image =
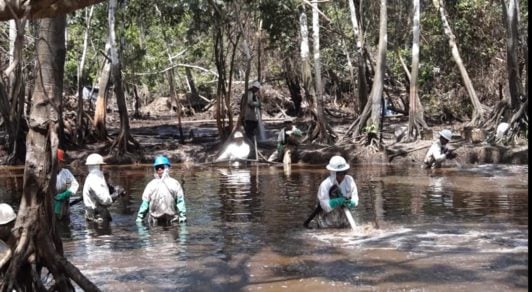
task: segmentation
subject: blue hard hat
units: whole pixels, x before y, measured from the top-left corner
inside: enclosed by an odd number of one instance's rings
[[[160,165],[166,165],[170,167],[171,165],[169,159],[165,156],[157,156],[154,161],[153,167]]]

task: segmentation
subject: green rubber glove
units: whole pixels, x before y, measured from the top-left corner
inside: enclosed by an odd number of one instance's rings
[[[339,207],[345,204],[346,200],[346,198],[344,197],[340,197],[338,198],[330,199],[329,202],[329,206],[334,209],[335,208]]]
[[[345,204],[344,204],[348,209],[352,209],[356,207],[356,203],[355,203],[351,200],[346,200]]]
[[[143,200],[140,207],[139,208],[137,215],[136,222],[142,222],[142,221],[144,218],[149,209],[149,201],[145,201]]]
[[[186,221],[186,207],[185,203],[184,196],[178,196],[176,199],[176,206],[178,214],[180,219],[184,217]]]
[[[56,194],[54,198],[55,200],[62,201],[70,198],[70,197],[73,193],[69,190],[67,190],[61,193]]]

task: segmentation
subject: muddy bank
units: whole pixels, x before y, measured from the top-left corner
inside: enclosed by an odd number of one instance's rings
[[[212,160],[225,144],[218,137],[214,122],[210,120],[202,121],[188,121],[183,123],[182,128],[184,135],[182,140],[177,124],[171,121],[163,122],[156,121],[151,125],[147,126],[144,122],[132,128],[133,135],[143,147],[142,153],[128,155],[118,158],[108,157],[108,162],[121,164],[130,163],[150,163],[155,155],[162,154],[168,155],[172,161],[178,162],[202,163]],[[358,164],[417,164],[422,162],[425,154],[434,140],[421,140],[411,143],[396,143],[393,136],[383,135],[384,150],[380,151],[353,144],[335,145],[301,144],[293,154],[292,163],[319,164],[326,164],[332,155],[339,154],[347,158],[351,163]],[[466,143],[461,136],[456,135],[450,144],[458,155],[456,161],[446,161],[452,165],[457,164],[528,164],[528,145],[522,145],[514,148],[495,145]],[[281,120],[266,120],[267,141],[258,142],[259,160],[269,156],[275,149],[277,132],[282,126]],[[307,122],[303,120],[297,123],[298,127],[304,130]],[[340,133],[347,125],[337,125],[336,128]],[[434,130],[436,137],[438,129]]]
[[[131,120],[131,134],[142,147],[137,151],[116,157],[107,152],[111,141],[84,145],[78,147],[67,149],[67,161],[74,167],[82,167],[87,156],[91,153],[97,152],[103,155],[108,164],[140,164],[151,163],[156,155],[162,154],[166,155],[175,163],[204,163],[213,160],[225,144],[218,136],[218,131],[214,120],[189,120],[183,121],[180,129],[174,116],[163,116],[155,118]],[[405,121],[389,119],[385,124],[383,135],[383,149],[379,151],[351,143],[333,146],[303,143],[293,154],[292,163],[317,164],[326,164],[332,155],[339,154],[345,157],[351,164],[421,164],[426,152],[442,127],[433,127],[433,136],[426,140],[420,140],[410,143],[400,143],[395,141],[394,130],[403,126]],[[454,136],[450,146],[456,149],[458,156],[455,161],[445,161],[451,165],[486,164],[528,164],[528,144],[515,147],[508,147],[483,143],[466,143],[458,124],[453,127]],[[282,119],[270,118],[265,120],[266,135],[267,139],[256,144],[259,154],[258,159],[263,161],[275,150],[277,133],[283,126]],[[309,121],[298,119],[295,124],[304,131],[308,127]],[[345,124],[337,124],[332,127],[341,135],[349,125]],[[109,133],[112,139],[118,134],[118,125],[114,124],[110,126]],[[0,164],[4,164],[5,158],[5,152],[1,152],[0,157]],[[252,141],[247,141],[253,146]]]

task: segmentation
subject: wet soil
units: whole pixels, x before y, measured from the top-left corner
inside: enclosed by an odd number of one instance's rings
[[[182,118],[181,128],[179,126],[176,114],[166,108],[167,102],[161,104],[154,102],[150,107],[144,107],[142,118],[130,118],[131,135],[140,145],[139,150],[119,156],[115,156],[109,153],[109,146],[119,131],[119,117],[117,112],[107,113],[107,124],[109,136],[108,141],[67,147],[67,161],[73,168],[82,167],[88,154],[96,152],[103,155],[108,164],[139,164],[150,163],[156,155],[163,154],[167,156],[174,162],[204,163],[213,160],[228,141],[223,141],[219,138],[215,120],[211,120],[212,112],[205,112]],[[488,163],[501,164],[528,164],[528,142],[524,141],[519,145],[512,147],[482,143],[472,143],[465,140],[464,124],[434,125],[431,133],[423,135],[423,139],[408,143],[398,141],[401,130],[407,127],[407,116],[390,116],[384,118],[381,150],[354,143],[352,139],[345,139],[335,145],[326,145],[303,143],[292,154],[292,163],[315,164],[326,164],[332,155],[340,154],[352,163],[375,164],[421,164],[426,152],[441,129],[445,128],[453,130],[453,139],[450,144],[458,155],[457,159],[444,163],[458,167]],[[269,115],[265,112],[263,116],[266,139],[257,143],[258,157],[249,157],[263,161],[275,150],[277,133],[283,126],[283,117]],[[330,117],[331,125],[339,139],[343,139],[352,121],[345,117],[341,118]],[[305,133],[312,121],[304,118],[298,118],[293,122]],[[5,150],[0,147],[0,165],[4,164],[6,156]],[[253,141],[247,142],[254,148]],[[153,115],[154,111],[161,115]]]
[[[317,164],[325,164],[332,155],[339,154],[343,156],[352,163],[375,164],[421,164],[424,156],[434,139],[438,138],[438,133],[442,128],[453,129],[453,139],[449,146],[455,148],[458,158],[453,161],[445,161],[446,164],[462,167],[466,165],[472,165],[490,163],[499,164],[528,164],[528,144],[524,143],[513,148],[500,145],[492,145],[485,143],[472,143],[464,140],[464,124],[434,126],[432,135],[424,135],[424,139],[406,143],[397,141],[397,129],[407,127],[407,118],[401,116],[385,117],[383,134],[380,151],[353,143],[349,139],[336,145],[325,145],[302,143],[294,153],[292,157],[292,163]],[[120,164],[150,163],[156,155],[161,154],[167,155],[174,162],[204,163],[213,160],[227,141],[222,141],[218,136],[215,120],[200,118],[208,116],[196,115],[191,118],[183,118],[180,129],[175,115],[169,114],[160,116],[142,119],[132,119],[130,123],[131,133],[135,139],[141,146],[139,151],[118,157],[114,157],[105,153],[108,144],[102,143],[88,145],[75,149],[69,149],[68,153],[74,165],[82,164],[86,156],[92,152],[98,152],[104,155],[107,163]],[[266,140],[257,142],[257,148],[259,153],[258,160],[264,161],[275,149],[277,133],[283,127],[283,119],[272,117],[265,117],[263,121],[266,134]],[[350,125],[350,121],[333,122],[332,126],[338,136],[342,139]],[[294,124],[304,131],[308,129],[310,121],[303,118],[294,119]],[[118,124],[111,122],[109,133],[113,139],[118,133]],[[249,144],[253,147],[253,141],[248,141]]]

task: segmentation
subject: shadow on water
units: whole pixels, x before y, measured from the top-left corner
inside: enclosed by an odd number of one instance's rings
[[[528,283],[528,166],[481,166],[465,169],[446,168],[433,171],[390,165],[368,166],[354,166],[351,172],[358,185],[360,204],[353,213],[359,227],[355,232],[337,229],[303,229],[302,223],[314,208],[317,187],[327,174],[322,166],[292,167],[290,171],[277,167],[251,165],[243,168],[173,166],[171,174],[182,183],[186,195],[188,221],[186,225],[165,227],[137,225],[134,219],[145,185],[153,177],[150,165],[132,166],[107,166],[111,181],[122,185],[128,193],[111,206],[113,221],[107,226],[91,226],[84,221],[82,204],[73,205],[70,224],[63,233],[66,256],[103,290],[194,291],[277,291],[283,288],[314,291],[339,288],[350,291],[360,290],[423,289],[434,291],[461,290],[527,290]],[[17,186],[21,170],[0,170],[0,195],[9,202],[17,202]],[[77,180],[83,185],[83,170]]]

